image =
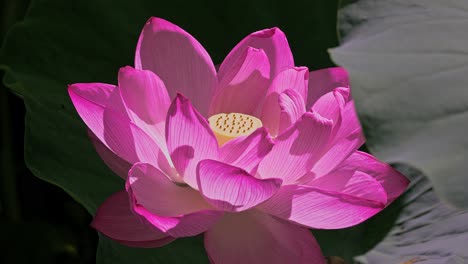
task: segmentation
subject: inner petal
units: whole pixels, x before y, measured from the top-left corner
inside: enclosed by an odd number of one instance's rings
[[[237,113],[222,113],[211,116],[209,119],[208,118],[210,126],[213,131],[218,142],[219,146],[221,146],[228,141],[237,137],[243,136],[247,136],[254,132],[257,129],[263,126],[261,120],[253,116],[245,114]]]

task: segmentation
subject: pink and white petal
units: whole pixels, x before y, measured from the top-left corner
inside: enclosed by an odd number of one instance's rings
[[[338,87],[350,87],[349,79],[348,74],[344,68],[340,67],[335,67],[333,68],[328,68],[315,71],[311,71],[309,77],[308,90],[307,105],[306,103],[307,108],[311,107],[320,97]]]
[[[311,112],[307,112],[291,127],[282,134],[276,138],[274,146],[271,151],[260,163],[257,172],[257,176],[263,178],[283,178],[283,184],[289,184],[294,183],[311,170],[316,161],[320,159],[327,149],[328,143],[332,128],[332,121],[322,118],[318,114]]]
[[[248,47],[244,52],[220,80],[219,89],[214,97],[210,107],[210,115],[222,113],[242,113],[252,115],[256,112],[260,101],[262,101],[265,96],[266,91],[270,82],[270,65],[267,56],[263,50],[250,47]]]
[[[179,186],[160,170],[148,164],[142,163],[138,163],[133,165],[129,173],[126,188],[130,188],[138,204],[144,207],[153,214],[164,217],[171,217],[184,215],[204,210],[214,209],[210,204],[206,202],[199,192],[187,186]]]
[[[388,200],[387,204],[391,203],[405,191],[410,181],[406,177],[386,163],[380,161],[371,155],[367,153],[359,151],[356,151],[335,170],[332,174],[339,174],[352,173],[355,171],[359,171],[367,174],[373,177],[377,181],[378,181],[385,190],[387,194]]]
[[[96,137],[115,154],[129,163],[143,162],[157,165],[165,171],[170,171],[170,166],[158,145],[154,142],[152,138],[141,129],[130,121],[128,117],[122,113],[114,110],[110,107],[106,107],[93,99],[97,98],[92,96],[87,88],[79,85],[71,85],[68,90],[73,103],[79,115]]]
[[[204,160],[199,163],[198,170],[198,182],[200,191],[207,201],[216,207],[222,210],[232,212],[240,212],[254,207],[270,198],[280,188],[282,180],[278,179],[266,179],[264,180],[258,179],[239,168],[218,161],[210,160]]]
[[[205,248],[212,264],[256,264],[260,263],[279,264],[289,263],[302,264],[314,263],[315,264],[325,264],[326,262],[318,244],[308,229],[281,220],[262,213],[255,210],[234,214],[227,214],[215,225],[205,233]]]
[[[281,110],[279,124],[279,132],[280,134],[286,130],[290,127],[306,112],[305,103],[303,97],[295,90],[289,89],[280,94],[279,99],[279,105]]]
[[[133,122],[138,125],[141,123],[149,125],[159,124],[157,123],[165,122],[167,111],[171,102],[165,86],[162,80],[155,74],[151,71],[147,70],[138,70],[128,66],[120,69],[118,78],[119,80],[119,87],[123,101]]]
[[[124,191],[120,191],[109,197],[100,207],[97,211],[91,226],[108,237],[124,245],[136,247],[159,247],[168,244],[175,239],[163,233],[153,228],[147,223],[146,223],[131,211],[128,194]]]
[[[276,136],[279,134],[279,128],[281,109],[279,102],[279,95],[288,89],[295,90],[302,96],[302,100],[305,101],[305,94],[307,90],[308,76],[308,69],[305,67],[295,67],[283,71],[276,76],[268,89],[265,101],[263,105],[261,119],[265,127],[267,127],[271,135]]]
[[[179,237],[187,237],[199,235],[209,229],[221,218],[224,213],[222,211],[210,210],[199,211],[181,216],[173,217],[169,217],[159,216],[152,213],[142,206],[134,202],[133,208],[134,212],[142,217],[158,230],[169,236],[178,238]]]
[[[235,138],[236,139],[231,140],[224,144],[220,150],[220,161],[242,169],[253,175],[255,175],[260,162],[271,150],[274,144],[271,138],[265,128],[259,128],[248,136]]]
[[[218,76],[221,80],[239,59],[248,47],[253,47],[259,49],[263,49],[268,57],[271,67],[270,73],[271,72],[270,76],[275,76],[280,72],[294,66],[294,59],[285,34],[278,28],[271,28],[252,33],[237,44],[226,57],[219,68]]]
[[[383,203],[339,192],[328,191],[309,186],[298,185],[283,186],[271,199],[257,207],[261,210],[270,214],[311,228],[320,229],[335,229],[344,228],[359,224],[381,211],[386,206]]]
[[[209,55],[200,43],[191,35],[179,27],[163,19],[152,17],[146,24],[143,29],[138,41],[135,58],[135,69],[150,70],[157,74],[162,80],[168,89],[169,95],[172,98],[179,92],[183,93],[189,97],[200,112],[205,115],[208,113],[209,102],[211,101],[217,82],[216,70]]]
[[[127,178],[128,172],[132,166],[132,165],[121,158],[115,154],[98,139],[92,132],[93,131],[88,130],[88,134],[98,154],[107,166],[116,174],[125,180]]]
[[[218,143],[206,119],[193,107],[188,99],[179,93],[172,103],[169,109],[166,124],[166,139],[169,152],[174,165],[178,172],[183,178],[185,182],[195,189],[198,188],[197,183],[196,168],[200,160],[209,159],[217,159],[219,155]]]

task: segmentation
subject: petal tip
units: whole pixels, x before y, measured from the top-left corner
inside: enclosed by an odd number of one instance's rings
[[[278,27],[274,27],[272,28],[266,29],[254,32],[253,34],[252,32],[252,36],[256,37],[265,38],[270,38],[274,36],[274,35],[278,33],[280,34],[284,34]]]

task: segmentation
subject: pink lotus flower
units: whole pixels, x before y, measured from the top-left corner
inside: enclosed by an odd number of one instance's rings
[[[98,210],[92,225],[103,234],[125,245],[137,247],[159,247],[179,238],[204,234],[206,250],[212,263],[325,263],[320,248],[308,228],[333,229],[353,226],[378,213],[403,192],[409,182],[401,174],[367,154],[356,150],[365,142],[355,111],[346,72],[340,67],[311,72],[305,67],[295,67],[290,49],[284,33],[277,28],[255,32],[243,39],[227,56],[217,72],[206,50],[188,33],[165,20],[152,17],[145,26],[138,41],[134,68],[125,66],[118,73],[118,86],[99,83],[80,83],[69,86],[70,96],[79,114],[90,130],[96,149],[106,164],[126,181],[126,189],[108,198]]]

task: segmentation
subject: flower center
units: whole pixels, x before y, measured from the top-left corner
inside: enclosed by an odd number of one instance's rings
[[[246,136],[250,134],[262,126],[262,122],[257,118],[246,114],[236,113],[230,113],[228,114],[222,113],[212,116],[208,119],[210,126],[214,133],[218,142],[219,146],[221,146],[228,141],[237,137]]]

